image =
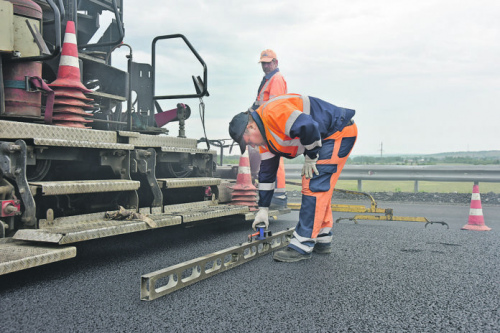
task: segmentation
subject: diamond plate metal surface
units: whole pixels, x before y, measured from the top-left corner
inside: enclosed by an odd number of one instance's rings
[[[115,180],[105,180],[83,181],[66,181],[44,182],[31,182],[30,185],[41,187],[43,195],[54,195],[84,193],[112,192],[117,191],[129,191],[136,190],[141,186],[139,181],[117,179]]]
[[[139,147],[163,147],[165,146],[170,147],[197,148],[197,140],[195,139],[181,138],[162,135],[148,135],[142,134],[138,137],[129,137],[129,143]]]
[[[195,178],[164,178],[158,179],[158,183],[160,187],[171,188],[196,187],[199,186],[205,186],[218,185],[222,182],[220,178],[203,177],[197,177]]]
[[[140,137],[141,134],[137,132],[125,131],[118,131],[118,135],[124,137],[132,137],[136,138]]]
[[[95,213],[92,214],[58,218],[51,221],[45,220],[40,220],[40,229],[23,229],[18,231],[13,238],[19,240],[34,241],[50,243],[66,244],[134,232],[151,229],[145,221],[135,220],[108,220],[104,218],[105,213]],[[208,201],[166,206],[166,210],[164,214],[148,215],[156,224],[159,227],[164,227],[197,221],[226,216],[243,214],[248,212],[248,207],[244,206],[216,205],[216,202]]]
[[[108,149],[117,149],[130,150],[134,149],[134,146],[129,144],[111,143],[100,142],[80,141],[76,141],[60,139],[44,139],[34,138],[34,145],[48,146],[69,147],[91,148]]]
[[[1,275],[42,265],[67,259],[72,258],[76,256],[76,247],[56,247],[48,245],[34,245],[23,241],[19,241],[11,239],[0,240],[0,275]]]
[[[140,214],[149,215],[151,214],[151,208],[149,207],[141,207],[143,208],[139,208],[139,212]]]
[[[164,211],[165,213],[176,212],[180,212],[187,211],[193,209],[199,209],[204,208],[210,206],[216,205],[217,203],[210,201],[200,201],[198,202],[194,202],[182,204],[168,205],[164,206]]]
[[[209,153],[216,156],[217,152],[213,150],[209,150],[194,148],[188,148],[168,147],[161,147],[161,151],[164,152],[174,152],[185,153],[196,154]]]
[[[247,213],[250,209],[246,206],[217,205],[203,205],[204,201],[199,203],[193,203],[177,205],[171,205],[176,207],[167,206],[169,214],[176,215],[181,215],[183,223],[187,223],[220,217],[227,216],[242,214]]]
[[[73,141],[81,141],[99,143],[117,143],[117,136],[116,132],[68,127],[16,122],[10,121],[0,120],[0,138],[5,139],[59,139],[64,138],[64,140]]]
[[[14,235],[14,239],[64,244],[66,244],[129,233],[151,229],[146,222],[137,220],[107,220],[103,219],[78,223],[68,223],[67,220],[71,218],[65,218],[66,223],[60,224],[55,220],[52,226],[41,229],[26,229],[20,230]],[[163,227],[181,224],[181,217],[168,214],[154,215],[149,216],[159,227]]]
[[[236,206],[222,205],[218,205],[216,209],[207,209],[194,212],[184,213],[182,215],[183,219],[183,223],[187,223],[192,222],[221,217],[234,215],[241,214],[248,212],[248,207],[244,206]]]
[[[41,229],[50,228],[56,226],[76,226],[80,224],[94,221],[103,220],[105,219],[105,212],[99,212],[97,213],[85,214],[73,216],[61,217],[57,218],[53,220],[39,219],[39,228]]]
[[[55,233],[47,232],[41,229],[22,229],[17,231],[13,238],[17,240],[34,241],[48,243],[59,243],[64,235],[59,233]]]

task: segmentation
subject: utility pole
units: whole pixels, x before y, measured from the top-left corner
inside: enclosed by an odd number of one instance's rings
[[[380,157],[383,157],[383,144],[381,141],[380,148]]]

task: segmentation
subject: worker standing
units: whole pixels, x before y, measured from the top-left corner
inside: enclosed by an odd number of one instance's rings
[[[317,253],[331,253],[333,219],[331,207],[331,200],[335,185],[353,147],[357,137],[357,128],[352,119],[355,113],[353,109],[341,108],[317,98],[295,94],[289,94],[274,98],[261,106],[255,111],[238,113],[229,124],[229,134],[239,144],[242,154],[245,150],[247,145],[260,147],[262,159],[260,166],[259,181],[259,210],[252,225],[255,230],[257,224],[264,223],[267,229],[269,222],[268,212],[273,192],[273,188],[280,157],[293,158],[303,154],[305,158],[302,174],[302,202],[297,226],[287,247],[274,253],[273,257],[275,261],[292,262],[311,258],[313,251]]]
[[[273,98],[287,93],[287,84],[278,67],[278,60],[275,52],[269,48],[261,52],[259,64],[260,63],[265,74],[258,89],[256,99],[252,106],[248,109],[251,111],[255,110],[264,103]],[[277,173],[277,177],[275,189],[271,205],[280,208],[286,207],[287,203],[287,197],[285,185],[285,171],[283,159],[281,157],[279,167]],[[259,171],[260,159],[261,159],[259,153],[253,149],[249,149],[249,156],[252,174],[252,176],[255,180]]]

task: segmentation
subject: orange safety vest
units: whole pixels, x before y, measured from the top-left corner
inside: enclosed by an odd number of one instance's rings
[[[269,100],[277,96],[287,94],[287,85],[285,80],[283,76],[280,72],[276,72],[269,80],[267,80],[259,92],[256,99],[254,105],[260,106]]]
[[[267,141],[267,145],[272,147],[259,146],[261,154],[273,150],[279,152],[284,156],[288,158],[293,158],[304,153],[305,149],[309,150],[322,145],[320,139],[305,148],[300,142],[300,138],[291,138],[289,132],[294,120],[303,112],[306,114],[310,114],[310,104],[308,96],[293,94],[279,96],[272,100],[267,102],[256,110],[257,113],[265,124],[264,128]]]

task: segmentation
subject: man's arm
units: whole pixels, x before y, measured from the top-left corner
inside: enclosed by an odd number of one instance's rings
[[[316,159],[322,145],[321,136],[317,123],[313,120],[311,116],[305,114],[299,111],[294,111],[295,114],[298,115],[291,125],[288,133],[286,133],[289,137],[293,138],[298,137],[301,143],[305,148],[305,154],[312,159]]]
[[[280,157],[266,150],[265,152],[261,152],[261,161],[259,175],[259,183],[258,187],[259,191],[259,198],[258,207],[268,207],[270,206],[274,191],[276,179],[276,175],[279,165],[279,161]]]

